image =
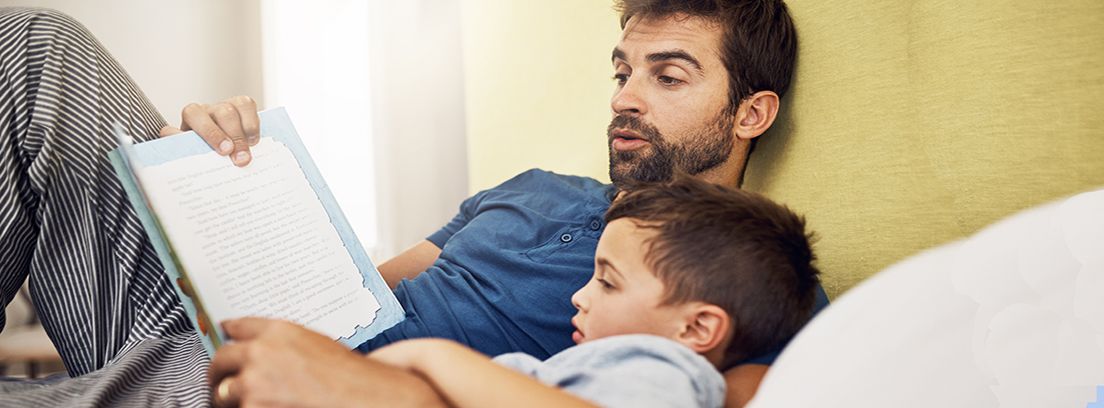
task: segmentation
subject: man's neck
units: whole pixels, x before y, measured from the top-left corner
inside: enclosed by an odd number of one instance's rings
[[[730,188],[739,189],[740,183],[742,164],[739,166],[718,166],[694,176],[695,177],[708,182]]]
[[[741,172],[737,171],[734,175],[727,173],[727,175],[720,175],[720,173],[710,173],[713,169],[710,170],[694,176],[692,176],[714,184],[718,184],[730,188],[740,188],[740,178]],[[625,190],[619,189],[611,202],[615,202],[625,194]]]

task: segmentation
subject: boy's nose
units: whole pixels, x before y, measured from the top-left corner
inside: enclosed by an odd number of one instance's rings
[[[584,297],[583,293],[587,287],[585,285],[584,287],[575,292],[572,296],[571,299],[572,304],[579,310],[582,311],[584,310],[583,301],[584,303]]]

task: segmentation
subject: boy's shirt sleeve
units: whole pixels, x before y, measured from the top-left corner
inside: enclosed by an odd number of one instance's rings
[[[641,406],[656,407],[723,407],[725,392],[724,378],[708,361],[682,345],[661,337],[645,335],[624,335],[597,340],[567,349],[543,362],[517,352],[496,357],[495,361],[541,381],[599,405],[609,407]]]

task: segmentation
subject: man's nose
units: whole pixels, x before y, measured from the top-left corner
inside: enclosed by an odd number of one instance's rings
[[[611,108],[614,114],[621,115],[630,114],[640,115],[646,112],[646,106],[640,92],[638,81],[630,77],[620,89],[618,89],[611,100]]]

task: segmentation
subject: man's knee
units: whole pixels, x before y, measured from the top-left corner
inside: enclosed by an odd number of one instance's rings
[[[58,10],[36,7],[19,7],[17,8],[0,8],[0,20],[6,28],[14,24],[32,32],[49,32],[61,34],[79,35],[85,37],[92,37],[86,27],[73,17]]]

